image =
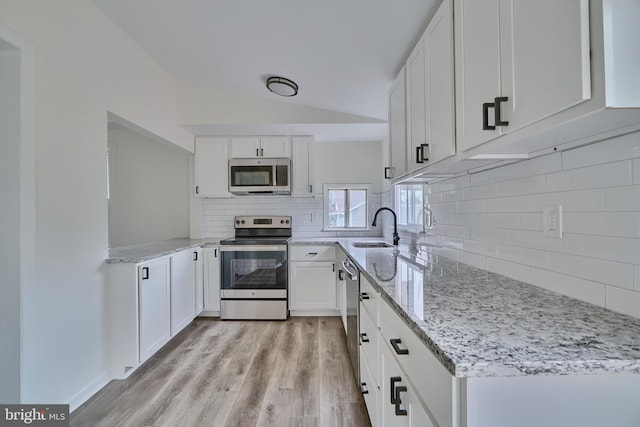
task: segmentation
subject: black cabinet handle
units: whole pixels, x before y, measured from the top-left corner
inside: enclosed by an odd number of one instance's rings
[[[318,255],[318,252],[308,252],[308,255],[312,255],[313,256]]]
[[[429,144],[425,143],[420,145],[420,153],[422,162],[428,162],[429,159],[428,158],[424,150],[429,147]]]
[[[333,263],[332,266],[332,272],[335,272],[335,263]]]
[[[198,261],[198,252],[193,252],[193,261]]]
[[[401,381],[401,377],[397,376],[398,377],[390,377],[390,404],[395,404],[398,397],[395,392],[395,386],[396,382],[400,382]]]
[[[363,382],[361,384],[361,391],[363,395],[369,393],[368,389],[366,388],[366,384],[367,383]]]
[[[488,121],[489,111],[488,113],[489,108],[491,108],[495,107],[495,103],[483,103],[482,107],[483,113],[482,111],[483,117],[483,130],[495,130],[496,127],[494,126],[489,125]]]
[[[399,386],[395,388],[395,400],[394,404],[395,408],[395,415],[398,416],[404,416],[408,415],[407,409],[403,409],[399,406],[403,403],[400,397],[400,393],[403,392],[407,392],[407,387],[405,386]]]
[[[261,156],[259,154],[259,148],[256,148],[256,157],[257,157]]]
[[[365,300],[369,300],[370,298],[368,294],[369,293],[363,292],[361,293],[360,294],[360,299],[361,301]]]
[[[143,267],[142,270],[142,280],[148,280],[149,278],[149,268],[147,267]]]
[[[424,163],[423,159],[422,161],[421,153],[422,149],[421,146],[417,146],[416,149],[416,163]]]
[[[506,102],[508,101],[508,97],[497,97],[494,99],[495,107],[495,113],[494,111],[495,117],[495,126],[508,126],[510,122],[506,121],[502,121],[501,112],[501,104],[502,102]]]
[[[390,339],[390,343],[392,346],[397,355],[405,355],[409,354],[409,350],[407,349],[402,349],[397,345],[401,343],[401,339],[397,338],[395,339]]]
[[[263,155],[264,157],[263,148],[260,148],[260,154],[261,158]]]
[[[384,170],[384,178],[387,179],[391,179],[391,167],[385,167]]]
[[[366,333],[361,333],[360,336],[361,343],[366,343],[370,342],[369,338],[368,338]]]
[[[218,249],[216,249],[218,248],[214,249],[214,257],[217,258],[218,256]]]
[[[195,189],[195,193],[198,194],[199,194],[199,186],[196,186]]]
[[[344,276],[344,272],[341,268],[338,272],[338,279],[341,280],[345,280]]]

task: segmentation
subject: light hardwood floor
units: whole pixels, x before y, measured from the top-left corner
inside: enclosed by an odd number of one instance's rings
[[[285,321],[223,321],[207,319],[197,319],[126,380],[114,380],[71,415],[71,426],[322,426],[370,426],[363,399],[358,389],[350,363],[340,317],[295,317]]]

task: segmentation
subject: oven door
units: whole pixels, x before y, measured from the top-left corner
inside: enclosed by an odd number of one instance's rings
[[[287,297],[287,254],[286,245],[268,246],[246,245],[248,246],[221,246],[221,298],[245,299],[270,299]]]

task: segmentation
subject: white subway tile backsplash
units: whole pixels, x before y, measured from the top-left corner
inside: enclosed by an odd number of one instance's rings
[[[467,226],[453,225],[447,225],[446,228],[446,234],[449,236],[463,238],[469,238],[469,227]]]
[[[506,166],[495,168],[484,171],[470,174],[470,185],[473,186],[500,181],[506,178]]]
[[[632,264],[636,262],[640,259],[640,239],[573,234],[566,234],[562,240],[563,244],[562,252],[594,258]]]
[[[504,197],[500,198],[488,199],[486,209],[487,212],[540,212],[541,215],[543,207],[549,205],[563,205],[563,212],[590,211],[600,211],[604,210],[605,202],[605,189],[596,189],[594,190],[582,190],[559,192],[547,193],[525,196]]]
[[[492,183],[490,184],[476,185],[469,187],[463,189],[463,199],[466,200],[484,199],[496,196],[496,184]]]
[[[605,196],[606,211],[640,211],[640,185],[632,185],[634,186],[629,186],[606,189]]]
[[[496,196],[510,196],[517,195],[541,193],[545,191],[545,175],[538,175],[536,176],[512,179],[496,183]]]
[[[478,268],[486,270],[487,266],[487,257],[483,255],[478,254],[469,252],[460,251],[458,254],[458,261]]]
[[[496,247],[496,256],[497,258],[517,263],[536,267],[546,269],[547,267],[547,252],[539,250],[520,247],[502,244],[498,244]]]
[[[465,252],[470,252],[488,256],[495,257],[496,251],[496,242],[487,242],[468,239],[464,240],[463,248]]]
[[[627,185],[632,183],[631,161],[626,161],[610,163],[576,169],[566,170],[545,175],[547,178],[546,186],[548,192],[573,190],[578,189],[588,189]]]
[[[523,161],[510,165],[506,166],[506,175],[511,178],[516,177],[538,175],[559,171],[562,169],[562,160],[561,153],[554,153],[529,160]]]
[[[612,310],[638,318],[640,315],[640,292],[635,292],[611,286],[608,286],[606,290],[606,307]]]
[[[487,270],[491,272],[505,276],[527,283],[531,283],[531,267],[520,264],[493,258],[487,258]]]
[[[582,279],[553,272],[536,268],[532,268],[531,283],[537,286],[566,295],[601,306],[605,306],[605,299],[606,287],[602,284]]]
[[[590,234],[625,237],[633,237],[640,238],[640,212],[626,212],[622,213],[616,212],[608,212],[604,213],[586,213],[582,214],[583,233]]]
[[[457,212],[462,213],[480,213],[487,212],[487,200],[470,200],[464,201],[457,202]]]
[[[469,226],[478,225],[478,214],[473,213],[469,214],[461,213],[451,213],[450,216],[450,223],[457,225],[465,225]]]
[[[583,147],[566,151],[562,153],[562,164],[564,169],[582,168],[588,166],[618,161],[633,158],[640,158],[640,133],[634,133]]]
[[[542,231],[542,212],[538,213],[490,213],[478,214],[478,223],[482,226],[515,229],[533,230]]]
[[[450,236],[442,236],[441,243],[442,246],[445,247],[452,249],[461,250],[463,249],[464,240],[461,238],[454,237]]]
[[[548,269],[557,272],[586,279],[597,282],[626,288],[633,289],[634,277],[633,265],[580,256],[571,255],[560,253],[548,252]]]
[[[564,233],[583,233],[583,214],[575,212],[563,212],[562,217],[562,227]],[[542,216],[540,215],[540,219],[542,223]]]
[[[461,189],[456,189],[444,192],[441,193],[442,197],[442,202],[452,202],[462,200],[463,196],[463,190]]]
[[[494,242],[505,243],[508,239],[508,231],[504,229],[492,227],[477,226],[475,227],[471,227],[470,232],[470,238],[474,240]]]
[[[555,251],[558,252],[562,251],[563,244],[561,239],[544,236],[543,231],[515,230],[508,230],[507,240],[510,245],[534,249]]]

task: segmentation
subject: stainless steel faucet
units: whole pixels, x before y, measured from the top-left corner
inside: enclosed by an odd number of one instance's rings
[[[390,208],[386,207],[382,207],[377,210],[374,215],[374,220],[373,218],[372,226],[376,226],[376,222],[378,214],[385,209],[393,214],[394,222],[393,243],[394,246],[397,246],[399,241],[399,236],[397,230],[397,217],[395,212]]]

